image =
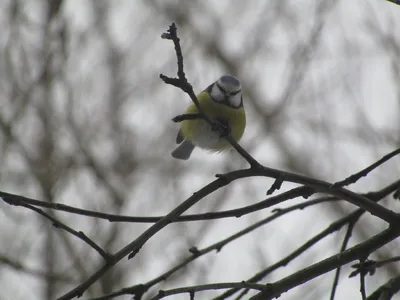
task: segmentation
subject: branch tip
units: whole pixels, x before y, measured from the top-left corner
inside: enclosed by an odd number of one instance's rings
[[[279,176],[279,177],[275,179],[274,183],[272,184],[270,188],[267,192],[267,195],[270,195],[277,190],[279,190],[281,187],[284,180],[283,176]]]

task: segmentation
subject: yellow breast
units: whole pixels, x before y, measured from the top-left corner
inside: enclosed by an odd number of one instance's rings
[[[231,131],[232,138],[239,141],[244,132],[246,124],[246,119],[245,112],[243,107],[237,108],[233,108],[226,105],[217,103],[213,101],[207,92],[204,91],[198,95],[198,99],[201,106],[205,113],[212,119],[220,118],[229,124]],[[211,126],[206,121],[199,119],[194,120],[186,120],[181,123],[181,131],[183,136],[194,144],[202,148],[217,151],[221,151],[231,146],[224,138],[221,138],[219,133],[212,130]],[[198,113],[197,107],[192,103],[185,112],[187,114],[193,114]]]

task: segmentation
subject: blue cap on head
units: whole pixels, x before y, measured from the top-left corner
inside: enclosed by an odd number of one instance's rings
[[[239,80],[235,77],[231,75],[224,75],[219,78],[219,80],[220,82],[226,84],[237,86],[240,86],[240,84]]]

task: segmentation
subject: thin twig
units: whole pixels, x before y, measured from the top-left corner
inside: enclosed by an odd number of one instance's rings
[[[284,179],[283,177],[278,177],[271,186],[269,190],[267,191],[267,195],[273,194],[275,191],[280,189],[283,183]]]
[[[396,262],[400,261],[400,256],[395,256],[397,257],[394,257],[387,259],[376,261],[376,267],[378,268],[383,266],[389,263]]]
[[[81,231],[76,231],[70,227],[46,213],[42,210],[38,208],[28,204],[20,204],[20,205],[29,209],[37,213],[50,220],[52,223],[54,227],[62,229],[75,236],[82,240],[86,243],[102,256],[106,261],[110,259],[111,256],[107,253],[99,246],[92,240],[88,237]]]
[[[333,187],[343,187],[352,184],[356,182],[363,177],[367,176],[369,173],[384,163],[400,153],[400,148],[389,153],[382,157],[382,158],[366,168],[356,173],[341,181],[337,182],[333,184]]]
[[[150,300],[156,300],[164,298],[170,296],[185,293],[193,293],[201,291],[213,290],[233,288],[237,288],[241,289],[243,288],[256,290],[261,291],[266,288],[264,285],[245,282],[229,282],[225,283],[218,283],[199,285],[179,288],[167,290],[160,290],[158,294]]]
[[[346,231],[346,233],[343,240],[340,251],[341,252],[345,251],[347,247],[347,245],[351,237],[355,222],[350,222]],[[334,280],[332,286],[330,297],[330,300],[334,300],[336,291],[338,284],[340,276],[341,268],[341,266],[336,269]]]
[[[133,286],[126,288],[122,288],[121,290],[104,295],[99,297],[93,298],[90,300],[108,300],[124,295],[131,295],[135,296],[131,299],[134,300],[138,300],[142,299],[143,294],[148,290],[148,287],[144,285],[140,284],[138,285]]]
[[[365,274],[366,276],[365,272],[360,272],[359,276],[360,278],[360,291],[362,299],[363,300],[367,299],[366,298],[365,280]],[[361,260],[360,261],[361,265],[365,260],[363,260],[365,259]]]

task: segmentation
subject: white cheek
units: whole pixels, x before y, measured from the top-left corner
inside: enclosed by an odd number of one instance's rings
[[[230,98],[230,104],[234,107],[239,107],[241,103],[241,100],[242,96],[240,92],[239,94],[235,95]]]
[[[214,100],[219,102],[223,101],[224,97],[223,95],[216,86],[214,86],[211,91],[211,96]]]

